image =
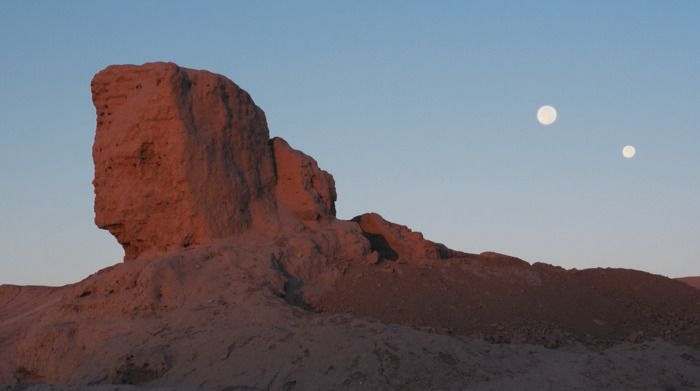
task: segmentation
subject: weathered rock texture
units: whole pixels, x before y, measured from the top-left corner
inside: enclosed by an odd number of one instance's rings
[[[135,259],[143,254],[157,254],[231,236],[252,229],[273,232],[296,225],[280,215],[279,207],[289,209],[302,223],[335,219],[335,184],[332,176],[319,168],[314,159],[292,148],[281,138],[270,139],[264,112],[256,105],[248,94],[227,78],[207,72],[181,68],[171,63],[154,63],[141,66],[111,66],[97,74],[92,81],[93,100],[97,113],[97,127],[93,153],[95,165],[95,221],[99,227],[110,231],[125,248],[125,260]]]
[[[334,178],[329,173],[320,169],[314,159],[305,154],[290,147],[286,141],[280,138],[275,138],[271,141],[274,155],[277,178],[275,192],[277,199],[295,213],[297,217],[305,221],[318,221],[325,217],[335,217],[335,207],[336,195]]]
[[[412,231],[408,227],[390,222],[384,219],[378,213],[367,213],[356,217],[352,219],[359,224],[364,234],[370,242],[373,250],[378,252],[382,259],[393,260],[403,259],[404,260],[430,260],[445,259],[457,256],[463,256],[467,254],[449,249],[445,245],[426,240],[421,233]]]
[[[133,259],[146,252],[159,252],[205,242],[244,231],[256,225],[267,225],[275,212],[274,193],[275,175],[265,115],[246,92],[225,77],[207,72],[190,70],[167,63],[155,63],[141,66],[111,66],[97,74],[92,81],[93,100],[97,113],[97,128],[93,150],[96,224],[101,228],[108,229],[124,247],[127,259]]]

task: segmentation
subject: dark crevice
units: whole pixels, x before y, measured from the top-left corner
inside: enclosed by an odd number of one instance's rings
[[[152,142],[145,142],[141,144],[139,151],[139,161],[142,166],[152,160],[155,156],[155,154]]]
[[[234,114],[230,103],[230,99],[228,94],[226,90],[226,87],[224,83],[219,83],[219,89],[220,97],[224,107],[226,114],[226,122],[225,129],[232,129],[233,125]]]
[[[380,257],[379,261],[386,260],[394,261],[398,259],[399,255],[390,245],[386,239],[383,235],[366,232],[363,231],[363,235],[367,238],[370,243],[370,249],[379,253]]]
[[[436,243],[435,246],[438,252],[438,259],[447,259],[451,258],[455,256],[455,252],[444,245],[440,243]]]
[[[16,383],[16,387],[13,389],[19,390],[25,390],[28,384],[34,384],[41,383],[43,379],[39,374],[33,371],[20,366],[21,367],[16,368],[14,375]]]
[[[276,138],[277,137],[272,137],[274,138],[269,139],[267,144],[272,158],[272,164],[274,172],[275,178],[275,183],[279,183],[279,175],[278,170],[277,161],[274,149],[274,142]]]
[[[303,295],[302,291],[304,283],[303,281],[291,275],[281,263],[278,257],[272,256],[271,260],[273,269],[279,273],[285,278],[284,291],[281,296],[287,303],[307,311],[318,312],[315,308],[305,301]]]

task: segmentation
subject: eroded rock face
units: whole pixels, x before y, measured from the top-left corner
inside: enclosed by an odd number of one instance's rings
[[[133,259],[144,253],[162,252],[172,248],[185,247],[241,232],[257,225],[269,225],[275,218],[274,184],[275,176],[265,115],[246,92],[225,77],[207,72],[182,68],[170,63],[153,63],[140,66],[123,65],[109,67],[97,74],[92,81],[93,102],[97,111],[97,129],[93,148],[96,225],[112,233],[125,249],[125,260]]]
[[[271,142],[274,155],[277,178],[277,184],[275,190],[275,194],[279,202],[286,206],[300,219],[304,221],[317,221],[323,218],[335,216],[335,202],[337,198],[334,179],[331,174],[319,168],[317,163],[314,159],[300,151],[291,148],[287,142],[280,138],[273,138]]]
[[[445,259],[466,254],[452,250],[441,244],[424,239],[422,233],[412,231],[408,227],[390,222],[384,219],[378,213],[367,213],[356,217],[352,219],[359,224],[364,234],[370,242],[372,250],[377,251],[383,259],[392,260],[402,259],[405,260],[426,260]]]
[[[139,66],[129,65],[111,66],[98,73],[92,81],[93,100],[97,113],[97,129],[93,148],[96,225],[112,233],[124,248],[126,260],[157,254],[255,230],[272,235],[310,229],[327,231],[318,234],[316,247],[329,250],[322,255],[331,257],[366,254],[369,247],[355,224],[335,220],[336,191],[333,176],[320,169],[313,158],[291,147],[281,137],[270,140],[265,115],[248,94],[227,78],[209,72],[182,68],[170,63],[152,63]]]

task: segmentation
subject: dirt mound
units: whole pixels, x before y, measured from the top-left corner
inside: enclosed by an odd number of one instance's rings
[[[480,336],[490,341],[502,343],[532,343],[554,348],[566,344],[583,343],[590,346],[608,346],[625,341],[632,342],[661,338],[700,347],[700,295],[698,291],[670,279],[632,270],[616,269],[567,270],[543,264],[530,265],[516,259],[490,255],[456,258],[432,263],[386,262],[376,265],[349,263],[334,288],[318,306],[325,311],[344,312],[381,319],[386,322],[438,328],[450,333]]]
[[[84,386],[69,389],[102,390],[126,389],[288,390],[383,389],[420,390],[431,389],[538,390],[547,388],[578,390],[601,389],[691,389],[700,384],[700,350],[657,341],[626,342],[599,352],[578,344],[546,347],[540,343],[524,345],[475,336],[460,335],[458,331],[380,321],[371,318],[306,310],[288,296],[293,289],[288,276],[274,265],[279,251],[287,246],[266,242],[267,253],[249,243],[260,243],[264,239],[242,235],[231,241],[189,248],[182,252],[120,264],[102,271],[77,284],[55,289],[6,289],[12,291],[0,305],[1,314],[18,311],[25,320],[11,317],[19,328],[11,341],[15,346],[0,364],[0,383],[53,383]],[[432,290],[422,289],[423,298],[411,297],[419,307],[437,306],[434,315],[443,317],[460,311],[443,312]],[[382,264],[366,266],[382,274],[394,274]],[[369,301],[382,302],[394,291],[385,286],[385,292]],[[65,389],[53,386],[33,387],[36,391]],[[437,276],[433,273],[423,276],[431,285]],[[520,278],[507,271],[498,278]],[[420,274],[422,266],[406,265]],[[8,330],[3,319],[0,330]],[[486,284],[473,288],[484,291]],[[483,281],[495,283],[496,277]],[[491,273],[500,273],[495,266]]]
[[[690,277],[678,278],[677,280],[687,284],[695,288],[700,289],[700,276],[696,277]]]

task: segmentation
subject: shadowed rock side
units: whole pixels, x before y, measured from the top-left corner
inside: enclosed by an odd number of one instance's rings
[[[412,231],[408,227],[389,222],[384,219],[377,213],[368,213],[353,218],[352,221],[357,222],[360,226],[364,234],[370,242],[373,250],[375,250],[381,255],[382,259],[393,260],[401,259],[406,260],[432,260],[445,259],[457,256],[464,256],[469,255],[464,253],[452,250],[442,244],[429,241],[424,239],[422,233]]]
[[[96,74],[91,87],[98,120],[93,155],[95,163],[95,223],[113,234],[125,249],[125,262],[100,271],[78,283],[58,288],[0,286],[0,384],[53,383],[75,385],[55,389],[114,389],[106,384],[136,385],[140,388],[233,390],[446,389],[691,389],[700,387],[700,292],[681,282],[632,270],[612,269],[569,270],[491,252],[472,254],[456,251],[372,213],[345,222],[335,217],[335,180],[311,158],[277,138],[270,140],[264,114],[245,91],[223,76],[164,63],[110,67]]]

